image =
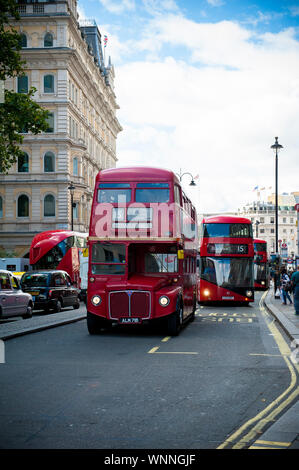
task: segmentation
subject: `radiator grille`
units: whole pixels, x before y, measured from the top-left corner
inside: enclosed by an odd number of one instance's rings
[[[146,291],[130,290],[124,291],[116,291],[110,292],[109,297],[109,314],[111,319],[118,319],[124,317],[135,317],[145,319],[150,317],[151,309],[150,292]]]

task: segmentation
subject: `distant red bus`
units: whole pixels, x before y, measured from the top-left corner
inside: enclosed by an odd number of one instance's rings
[[[254,253],[252,227],[250,219],[234,216],[219,216],[207,217],[202,220],[200,227],[200,276],[199,299],[200,303],[213,302],[240,302],[248,303],[254,301],[254,286],[253,265]]]
[[[186,319],[193,319],[196,306],[196,258],[198,242],[196,215],[195,208],[182,190],[179,180],[172,171],[147,167],[133,167],[106,170],[100,171],[96,178],[90,223],[90,229],[88,242],[89,250],[88,292],[87,305],[87,326],[90,334],[98,333],[104,327],[116,322],[123,325],[144,323],[163,319],[169,335],[177,335]]]
[[[33,270],[52,269],[60,269],[66,271],[70,276],[73,283],[79,288],[81,287],[80,272],[80,254],[87,245],[87,233],[83,233],[65,230],[54,230],[39,233],[33,238],[30,249],[29,258],[30,264]]]
[[[267,252],[267,241],[259,239],[254,239],[254,286],[255,290],[259,291],[263,291],[268,289],[270,280],[269,269],[268,257]]]

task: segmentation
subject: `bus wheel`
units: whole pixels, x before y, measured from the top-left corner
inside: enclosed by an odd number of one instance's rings
[[[87,313],[87,327],[89,334],[93,335],[98,334],[100,333],[102,328],[104,328],[106,324],[104,320],[103,320],[97,316],[88,312]]]
[[[178,311],[175,312],[168,317],[167,331],[169,336],[177,336],[179,333],[182,326],[183,318],[183,310],[181,306]]]

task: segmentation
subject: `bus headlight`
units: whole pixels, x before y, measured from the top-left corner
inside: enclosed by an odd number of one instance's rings
[[[204,289],[203,294],[205,296],[209,296],[210,294],[210,293],[209,289]]]
[[[159,299],[159,304],[164,307],[168,306],[170,302],[170,299],[166,296],[161,296]]]
[[[100,304],[102,300],[100,296],[98,295],[94,295],[91,299],[92,304],[95,306],[101,305]]]
[[[248,290],[247,292],[246,290],[246,297],[252,297],[253,294],[252,291]]]
[[[261,284],[264,285],[265,285],[265,281],[261,281]]]

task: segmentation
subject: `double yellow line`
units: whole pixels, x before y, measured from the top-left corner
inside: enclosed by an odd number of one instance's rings
[[[299,370],[298,364],[294,364],[290,361],[289,357],[291,353],[290,348],[279,331],[275,324],[275,321],[269,322],[269,315],[266,311],[263,305],[263,300],[267,293],[266,291],[260,300],[259,307],[265,319],[266,323],[278,346],[279,350],[289,369],[291,378],[289,387],[277,398],[256,416],[249,420],[223,442],[218,448],[219,449],[229,448],[238,449],[246,447],[250,442],[255,440],[262,433],[264,429],[269,423],[274,421],[277,416],[299,396],[299,388],[297,384],[297,374]]]

